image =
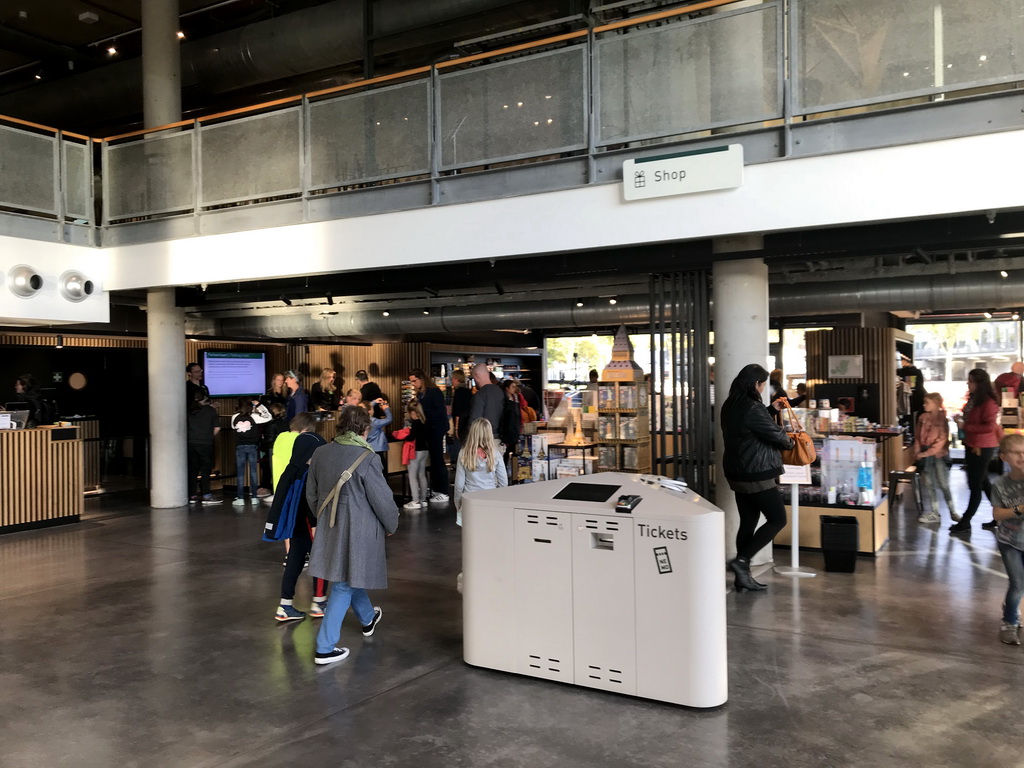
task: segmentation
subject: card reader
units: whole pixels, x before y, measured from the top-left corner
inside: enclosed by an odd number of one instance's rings
[[[623,513],[631,513],[643,498],[640,495],[627,494],[619,496],[616,502],[615,507],[616,512]]]

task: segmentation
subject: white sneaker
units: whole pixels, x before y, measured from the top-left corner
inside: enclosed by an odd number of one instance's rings
[[[419,511],[421,507],[419,502],[411,501],[403,505],[403,509],[407,511]]]
[[[430,496],[429,501],[439,503],[446,503],[451,499],[447,494],[439,492],[435,492]]]
[[[246,501],[242,498],[235,498],[232,503],[235,506],[244,506]]]
[[[918,518],[918,522],[927,524],[940,522],[941,520],[940,516],[936,513],[929,513],[921,516]]]

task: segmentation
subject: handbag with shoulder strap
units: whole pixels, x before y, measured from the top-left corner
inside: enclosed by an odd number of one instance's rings
[[[375,455],[372,450],[367,450],[362,453],[352,464],[349,468],[343,471],[339,479],[328,496],[323,500],[315,515],[319,518],[321,514],[327,505],[331,503],[331,512],[329,522],[329,527],[334,527],[336,520],[337,506],[342,487],[350,480],[358,466],[370,455]]]
[[[783,464],[794,466],[804,466],[812,464],[816,459],[816,450],[812,439],[804,430],[791,406],[786,402],[787,414],[793,431],[788,435],[794,440],[793,448],[781,450]]]

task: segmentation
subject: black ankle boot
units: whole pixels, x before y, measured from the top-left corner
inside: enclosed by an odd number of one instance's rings
[[[740,592],[745,590],[752,591],[762,591],[766,589],[766,585],[760,583],[753,579],[750,573],[749,566],[749,562],[745,559],[738,557],[729,563],[729,568],[735,573],[735,591]]]

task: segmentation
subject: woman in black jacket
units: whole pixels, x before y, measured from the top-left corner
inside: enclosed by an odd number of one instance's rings
[[[759,591],[767,588],[752,578],[749,568],[750,560],[758,551],[765,547],[786,524],[786,514],[782,497],[775,480],[783,471],[780,449],[792,448],[794,442],[773,419],[772,414],[781,408],[783,398],[778,398],[766,409],[761,398],[770,375],[761,365],[751,364],[743,368],[732,383],[729,395],[722,408],[721,418],[724,441],[724,473],[735,495],[740,521],[737,537],[737,557],[728,565],[736,575],[735,587],[738,592],[744,590]],[[762,513],[767,521],[759,528],[755,529]]]

